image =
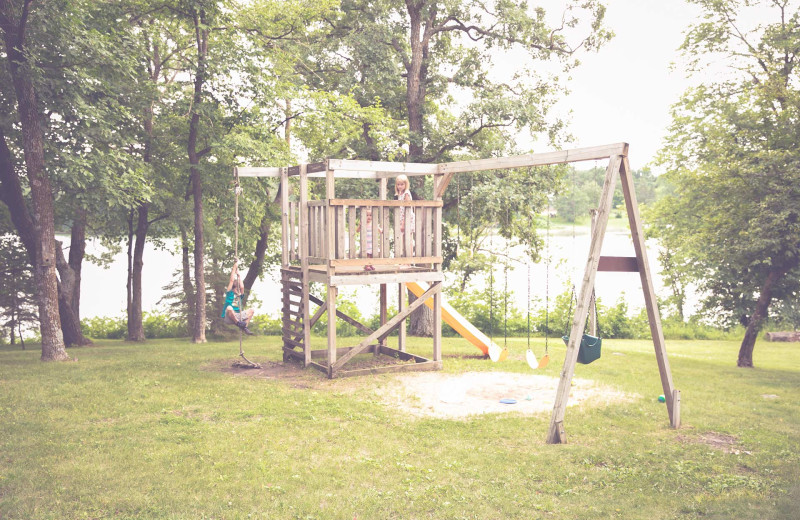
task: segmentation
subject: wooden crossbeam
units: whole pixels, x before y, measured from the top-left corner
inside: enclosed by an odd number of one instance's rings
[[[441,291],[441,282],[435,283],[424,293],[416,300],[371,334],[346,354],[339,359],[332,367],[334,372],[341,368],[344,364],[352,358],[360,353],[376,340],[390,333],[392,329],[419,307],[424,304],[427,299]]]
[[[611,272],[639,272],[639,267],[637,257],[600,256],[598,267],[598,271]]]
[[[375,331],[342,312],[337,309],[336,314],[337,317],[352,325],[361,331],[367,334],[371,334]],[[316,319],[312,318],[311,324],[312,328],[314,324],[321,315],[320,311],[324,312],[327,308],[327,303],[312,294],[309,294],[309,299],[313,302],[320,306],[320,307],[315,314]]]
[[[627,156],[627,143],[618,143],[614,144],[535,154],[530,154],[511,157],[491,158],[445,163],[439,164],[439,173],[444,174],[452,173],[539,166],[591,160],[603,159],[620,155]]]

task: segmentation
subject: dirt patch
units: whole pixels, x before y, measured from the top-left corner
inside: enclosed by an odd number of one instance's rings
[[[739,444],[737,438],[731,435],[724,434],[713,432],[706,432],[696,437],[678,436],[677,439],[684,442],[700,443],[730,454],[746,454],[751,455],[752,453],[743,449]]]
[[[368,388],[386,405],[418,417],[461,418],[488,413],[516,413],[527,414],[548,413],[552,411],[559,382],[558,378],[540,375],[490,371],[455,374],[440,372],[424,372],[400,374],[388,374],[329,380],[323,374],[311,369],[305,370],[298,364],[290,362],[282,363],[257,360],[261,367],[257,369],[233,367],[231,361],[220,361],[210,364],[207,368],[238,376],[282,380],[297,388],[328,389],[339,392],[357,392]],[[606,406],[614,403],[629,402],[638,397],[589,380],[575,378],[570,389],[568,406]],[[502,403],[501,400],[514,400],[513,404]]]
[[[502,372],[470,372],[462,374],[449,374],[438,372],[417,373],[396,376],[396,384],[379,389],[379,393],[384,403],[401,409],[413,415],[446,418],[459,418],[488,413],[509,413],[534,414],[553,411],[559,379],[547,376]],[[634,396],[588,380],[574,379],[570,391],[568,406],[585,405],[602,406],[617,402],[630,401]],[[514,403],[505,403],[500,400],[510,400]]]

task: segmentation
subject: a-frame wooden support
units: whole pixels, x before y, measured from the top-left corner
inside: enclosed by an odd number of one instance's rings
[[[617,175],[619,174],[623,191],[647,312],[663,389],[666,401],[671,426],[677,429],[680,425],[680,394],[673,385],[658,308],[641,225],[631,170],[628,162],[626,145],[620,154],[611,156],[609,162],[591,239],[591,243],[582,281],[568,343],[565,358],[547,437],[547,444],[566,443],[566,432],[564,426],[564,418],[572,380],[578,355],[578,349],[588,315],[595,278],[600,261],[600,254],[611,208]]]

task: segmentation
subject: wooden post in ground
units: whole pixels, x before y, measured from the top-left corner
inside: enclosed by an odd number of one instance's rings
[[[299,203],[298,207],[299,219],[299,245],[301,265],[302,281],[302,311],[303,333],[304,367],[308,367],[311,362],[310,323],[309,280],[309,250],[310,240],[308,211],[308,188],[307,165],[301,164],[299,170]]]
[[[593,298],[590,303],[589,314],[589,334],[593,336],[597,336],[597,319],[596,302]],[[591,235],[589,236],[594,236],[595,225],[597,217],[597,209],[590,209],[590,216],[591,226],[590,231]]]
[[[389,245],[387,233],[388,229],[388,208],[381,207],[379,215],[380,219],[381,233],[374,239],[380,242],[382,257],[388,257],[388,245]],[[380,285],[380,307],[379,311],[380,327],[386,323],[388,314],[388,292],[387,284],[384,283]],[[388,181],[385,177],[379,180],[379,196],[381,200],[387,200],[388,192]],[[384,337],[379,340],[379,344],[382,346],[387,346],[387,338]],[[375,355],[379,355],[380,349],[375,349]],[[373,214],[373,218],[377,217]]]
[[[434,297],[433,302],[433,360],[436,362],[442,362],[442,296],[441,292],[437,292]],[[442,255],[442,218],[443,214],[441,206],[433,208],[433,256],[438,257]],[[445,182],[444,175],[438,174],[434,176],[434,191],[435,195],[434,200],[442,200],[443,190],[439,189]],[[416,240],[427,242],[427,238],[419,235]],[[436,263],[436,270],[441,271],[442,267],[441,263]],[[427,235],[427,225],[424,232]]]
[[[334,171],[329,168],[326,171],[326,204],[324,208],[325,214],[323,227],[324,233],[324,256],[326,260],[328,281],[336,270],[330,262],[337,257],[335,243],[336,237],[335,214],[336,210],[329,202],[335,198],[335,182]],[[336,325],[337,321],[336,308],[337,287],[328,283],[326,300],[328,321],[327,326],[328,373],[329,377],[333,377],[333,367],[336,362],[337,353],[336,344]]]
[[[680,426],[679,407],[675,400],[675,390],[673,384],[670,367],[666,352],[665,343],[652,277],[646,252],[645,239],[641,224],[632,175],[627,157],[624,158],[620,172],[622,189],[625,200],[633,244],[639,267],[639,271],[651,333],[660,374],[663,392],[665,397],[671,425],[676,428]]]
[[[289,228],[290,227],[289,216],[290,209],[289,206],[289,193],[288,168],[280,168],[281,211],[282,249],[281,253],[282,267],[287,268],[290,261],[291,244]]]
[[[595,229],[591,237],[591,244],[578,297],[563,367],[554,406],[546,443],[553,444],[566,442],[566,436],[563,422],[573,375],[577,359],[579,347],[587,318],[589,305],[598,265],[614,192],[616,177],[621,168],[623,156],[619,155],[610,158],[599,205]]]

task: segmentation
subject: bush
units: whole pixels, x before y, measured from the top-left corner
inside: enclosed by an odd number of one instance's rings
[[[155,339],[185,337],[187,333],[187,327],[184,320],[172,317],[166,314],[156,313],[143,313],[143,326],[146,338]],[[84,335],[94,339],[124,339],[127,335],[127,319],[124,315],[116,318],[108,317],[96,317],[81,320],[81,328]]]
[[[82,333],[86,336],[95,339],[122,339],[126,337],[127,331],[127,320],[125,316],[116,318],[106,317],[95,317],[81,320],[81,325]]]

